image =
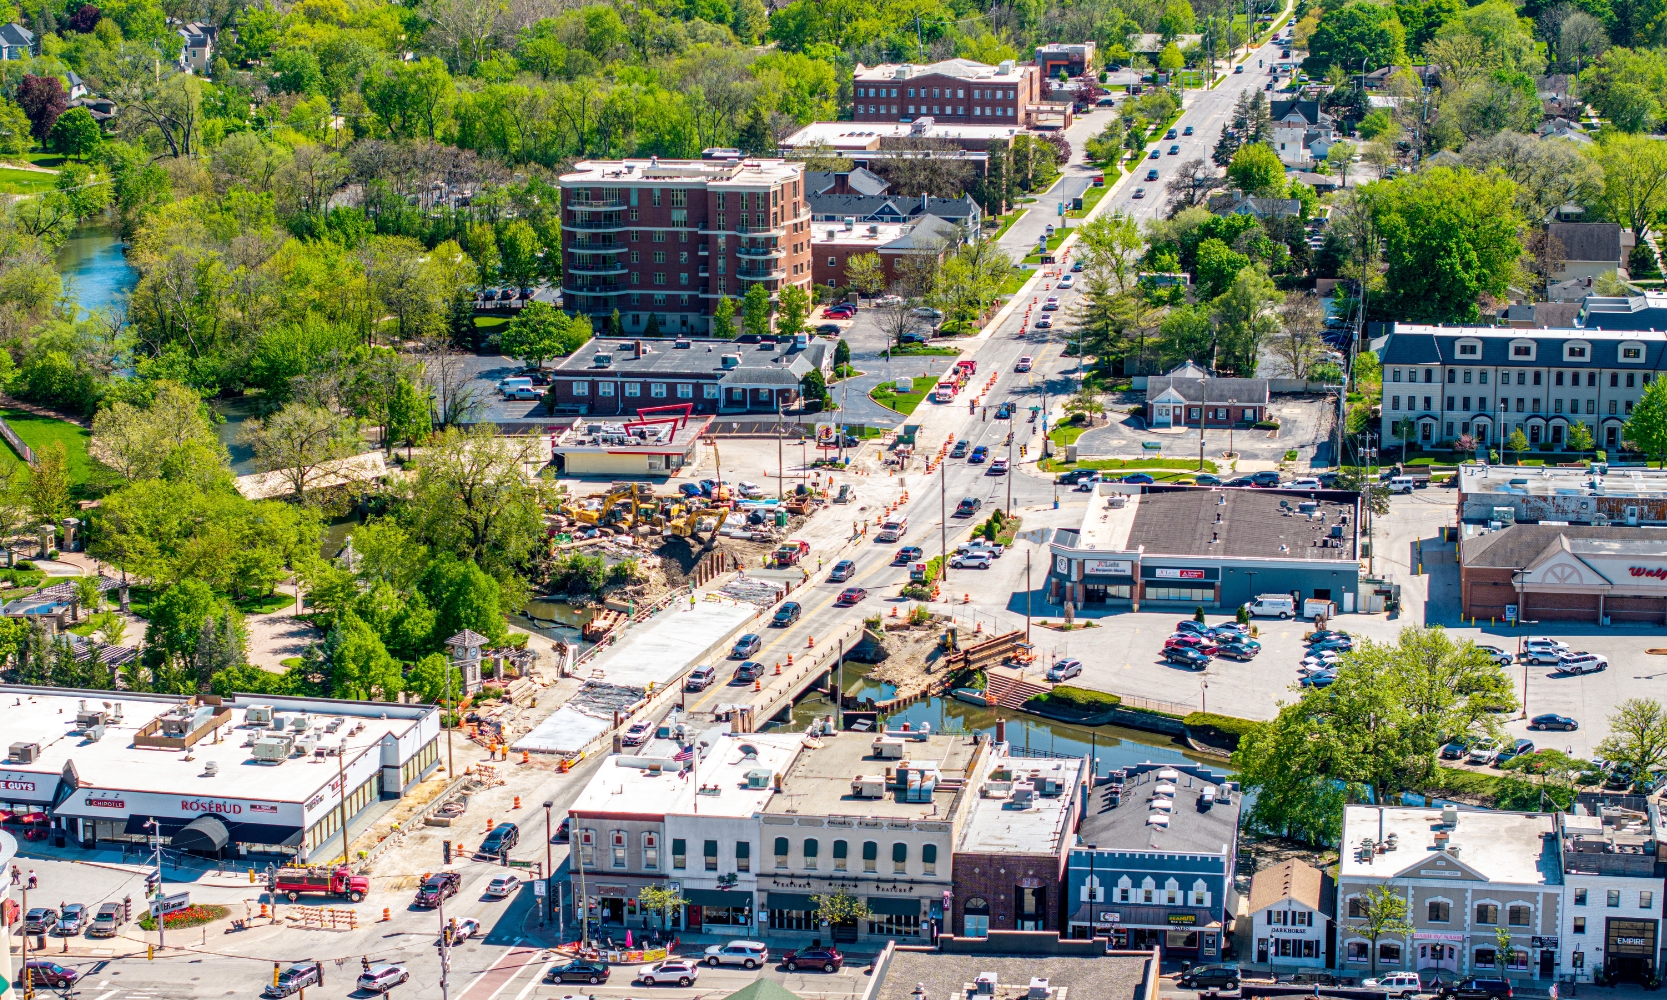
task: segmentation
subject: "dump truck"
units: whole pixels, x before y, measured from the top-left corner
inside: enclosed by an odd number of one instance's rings
[[[269,884],[272,895],[284,895],[292,904],[301,895],[326,895],[346,898],[355,903],[363,900],[369,889],[368,877],[354,874],[348,867],[342,866],[333,869],[315,868],[281,868],[275,872]]]
[[[809,544],[801,540],[791,540],[778,547],[771,557],[770,564],[777,567],[790,567],[796,565],[810,550]]]

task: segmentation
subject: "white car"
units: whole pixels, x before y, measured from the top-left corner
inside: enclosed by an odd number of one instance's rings
[[[480,922],[474,918],[464,918],[453,923],[450,932],[450,945],[455,946],[471,938],[480,931]]]
[[[1393,972],[1374,979],[1367,979],[1362,982],[1362,988],[1381,990],[1388,996],[1403,999],[1419,995],[1423,990],[1419,975],[1414,972]]]
[[[644,970],[638,977],[638,981],[650,985],[658,985],[664,983],[674,984],[680,987],[689,987],[699,976],[699,965],[692,960],[682,959],[674,959],[665,961]]]
[[[737,940],[710,946],[704,950],[704,961],[710,966],[715,967],[721,964],[740,965],[749,970],[764,966],[768,959],[768,946],[762,942],[743,940]]]
[[[950,562],[951,568],[981,569],[989,569],[993,558],[987,553],[980,551],[976,552],[959,553],[951,558]]]
[[[1032,370],[1033,360],[1031,356],[1021,356],[1015,366],[1015,373],[1022,373],[1029,372]]]
[[[956,554],[961,555],[972,553],[982,553],[988,555],[992,558],[1000,558],[1004,551],[1005,546],[998,543],[994,543],[982,538],[958,544]]]
[[[1547,638],[1530,638],[1524,644],[1524,650],[1520,657],[1523,661],[1533,663],[1557,663],[1561,657],[1569,652],[1570,648],[1567,643]]]
[[[1495,646],[1478,644],[1474,647],[1481,652],[1497,665],[1504,666],[1512,663],[1513,657],[1502,649]]]
[[[1057,281],[1055,287],[1058,289],[1068,289],[1073,287],[1074,283],[1074,276],[1068,273]]]
[[[1304,657],[1300,664],[1303,669],[1308,670],[1329,669],[1335,667],[1340,657],[1334,650],[1326,650],[1317,653],[1313,653]]]
[[[746,499],[756,499],[764,496],[764,491],[758,484],[748,481],[741,481],[736,487],[739,493]]]
[[[1289,489],[1321,489],[1324,487],[1317,478],[1301,478],[1292,481],[1283,488]]]
[[[1077,659],[1071,658],[1058,661],[1050,668],[1047,674],[1047,680],[1054,682],[1060,682],[1080,675],[1084,665]]]
[[[901,296],[893,294],[889,294],[880,297],[876,300],[875,304],[880,307],[885,307],[894,306],[902,304],[903,300]]]
[[[1501,747],[1498,741],[1488,738],[1474,745],[1467,754],[1466,762],[1472,765],[1483,765],[1492,763],[1499,755]]]
[[[518,876],[505,874],[494,877],[485,889],[483,895],[490,899],[500,899],[505,898],[515,893],[521,883]]]

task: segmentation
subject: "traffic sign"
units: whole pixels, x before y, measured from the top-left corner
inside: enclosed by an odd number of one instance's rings
[[[152,900],[150,904],[150,912],[154,915],[171,913],[189,906],[189,892],[181,892]]]
[[[533,888],[535,897],[542,898],[547,895],[547,884],[544,880],[540,879],[533,882]]]

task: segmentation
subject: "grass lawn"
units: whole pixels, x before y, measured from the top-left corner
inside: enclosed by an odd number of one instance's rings
[[[240,601],[234,602],[234,606],[240,611],[246,614],[270,614],[292,606],[295,600],[293,596],[281,593],[276,593],[266,596],[246,598]]]
[[[891,348],[890,354],[894,357],[909,356],[955,357],[962,353],[960,349],[940,346],[915,343],[910,343]]]
[[[1071,231],[1063,226],[1057,226],[1055,234],[1047,239],[1047,248],[1050,253],[1056,251]],[[1040,263],[1040,253],[1032,253],[1024,258],[1024,263]]]
[[[1000,227],[991,239],[998,240],[1018,221],[1027,213],[1028,209],[1021,209],[1001,217],[1001,223]]]
[[[1109,184],[1105,186],[1088,188],[1083,195],[1083,209],[1079,211],[1075,210],[1067,211],[1067,218],[1076,219],[1085,218],[1105,196],[1110,189]]]
[[[1055,426],[1049,433],[1049,438],[1055,447],[1062,448],[1074,443],[1088,428],[1085,424],[1066,423]]]
[[[66,421],[37,415],[26,411],[0,407],[0,413],[22,441],[38,454],[55,442],[62,442],[68,455],[69,474],[72,485],[84,485],[94,473],[97,464],[88,454],[87,448],[91,435],[90,429]]]
[[[19,195],[28,194],[36,194],[54,189],[57,181],[56,175],[34,171],[0,168],[0,193]]]
[[[498,330],[510,323],[510,317],[498,316],[476,316],[475,323],[477,330],[487,333]]]
[[[1013,295],[1017,294],[1029,278],[1031,271],[1015,266],[998,290],[998,295]]]
[[[1100,459],[1068,463],[1054,457],[1039,464],[1042,470],[1049,472],[1061,472],[1075,470],[1143,470],[1147,471],[1168,470],[1174,474],[1169,478],[1187,475],[1194,475],[1198,472],[1197,461],[1180,458]],[[1205,460],[1203,472],[1216,473],[1219,469],[1213,460]]]
[[[884,407],[905,415],[910,415],[935,387],[935,381],[925,380],[918,378],[914,382],[922,387],[918,390],[906,393],[898,393],[892,388],[877,388],[870,393],[870,398]]]

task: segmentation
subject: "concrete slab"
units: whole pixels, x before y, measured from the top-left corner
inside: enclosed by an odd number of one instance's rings
[[[614,646],[597,655],[580,670],[612,684],[661,688],[691,667],[708,648],[722,641],[758,614],[756,605],[705,600],[690,607],[681,602],[647,622],[630,629]]]
[[[553,713],[526,735],[512,745],[511,750],[551,753],[567,753],[579,750],[607,729],[612,722],[591,716],[564,705]]]

